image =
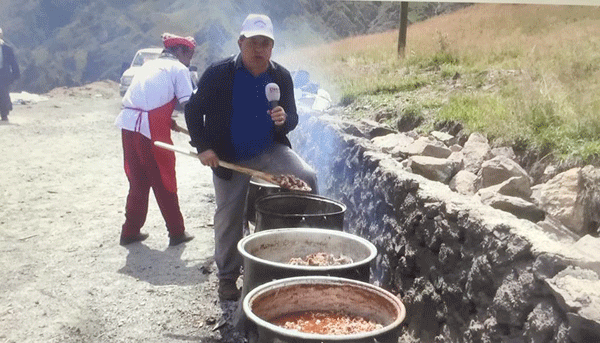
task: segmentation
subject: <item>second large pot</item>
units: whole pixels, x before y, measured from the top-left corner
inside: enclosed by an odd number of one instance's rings
[[[279,228],[304,227],[312,227],[337,230],[343,230],[344,216],[347,207],[343,203],[321,196],[310,194],[305,194],[293,192],[268,195],[257,200],[255,204],[256,218],[256,223],[255,232]]]
[[[341,277],[367,282],[370,278],[370,265],[377,255],[377,249],[372,243],[361,237],[348,233],[332,230],[316,228],[282,228],[253,233],[238,242],[238,250],[243,258],[244,273],[243,282],[243,296],[257,286],[275,279],[297,276],[314,275],[325,275]],[[327,253],[337,257],[344,256],[350,258],[352,262],[344,264],[319,266],[301,265],[293,265],[288,262],[293,258],[301,258],[316,253]]]

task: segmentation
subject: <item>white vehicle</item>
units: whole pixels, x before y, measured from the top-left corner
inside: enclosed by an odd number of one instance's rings
[[[131,83],[136,71],[147,61],[155,59],[159,57],[163,50],[163,48],[145,48],[137,51],[130,65],[125,64],[124,69],[127,68],[122,74],[120,81],[120,86],[119,88],[120,96],[124,96],[127,90]],[[190,72],[194,90],[199,80],[199,76],[197,71],[197,67],[191,65]]]
[[[123,73],[120,79],[120,84],[119,91],[121,96],[123,96],[129,87],[134,76],[136,71],[147,61],[152,60],[158,58],[163,50],[163,48],[145,48],[137,51],[131,63],[127,69]]]

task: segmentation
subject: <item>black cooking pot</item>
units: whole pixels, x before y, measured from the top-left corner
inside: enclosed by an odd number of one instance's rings
[[[325,197],[311,194],[291,192],[287,193],[274,194],[265,196],[257,200],[255,204],[256,218],[256,223],[255,232],[260,231],[279,228],[308,227],[316,227],[326,229],[343,230],[344,213],[347,207],[342,203]]]
[[[289,192],[289,190],[281,187],[275,184],[262,180],[258,178],[252,177],[249,183],[248,190],[246,198],[246,216],[248,221],[254,225],[255,225],[256,221],[256,217],[255,204],[258,199],[267,195],[276,194],[284,192]]]

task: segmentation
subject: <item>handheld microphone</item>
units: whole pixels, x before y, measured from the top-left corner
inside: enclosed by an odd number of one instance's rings
[[[274,107],[278,106],[278,102],[280,98],[280,90],[279,86],[275,83],[270,83],[266,85],[265,90],[267,100],[270,102],[271,109],[276,108]]]

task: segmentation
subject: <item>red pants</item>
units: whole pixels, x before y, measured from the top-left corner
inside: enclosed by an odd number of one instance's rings
[[[145,222],[148,210],[149,192],[151,187],[166,224],[170,237],[176,237],[182,235],[185,229],[182,215],[179,206],[175,175],[175,158],[174,153],[154,146],[151,140],[139,133],[126,130],[122,130],[122,136],[125,172],[129,181],[130,186],[126,205],[125,222],[122,227],[121,237],[129,237],[139,234],[141,229]],[[170,143],[171,110],[168,115],[161,115],[159,120],[151,120],[150,123],[152,136],[159,140]]]

